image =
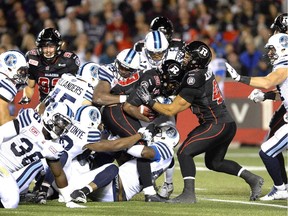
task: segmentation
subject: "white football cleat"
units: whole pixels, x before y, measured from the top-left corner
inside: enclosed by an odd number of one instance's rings
[[[275,187],[273,186],[272,190],[266,195],[265,196],[260,198],[261,201],[266,201],[277,200],[288,199],[288,194],[287,190],[279,190]]]
[[[169,198],[172,193],[174,189],[173,183],[169,183],[169,184],[165,182],[164,182],[162,186],[159,188],[158,192],[157,192],[160,197],[167,199],[169,199]]]
[[[71,208],[88,208],[86,206],[80,205],[72,201],[70,201],[66,203],[66,207]]]

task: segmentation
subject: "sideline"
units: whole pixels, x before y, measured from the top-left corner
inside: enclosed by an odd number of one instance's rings
[[[240,204],[252,205],[265,206],[280,208],[288,209],[288,206],[284,206],[275,204],[262,203],[254,202],[247,202],[243,201],[231,200],[225,200],[217,199],[203,198],[199,198],[199,200],[203,200],[217,202],[235,203]]]

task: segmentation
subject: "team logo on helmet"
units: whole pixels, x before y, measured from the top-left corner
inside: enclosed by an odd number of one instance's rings
[[[285,35],[285,36],[280,37],[279,40],[279,44],[285,48],[288,48],[288,36]]]
[[[199,49],[199,56],[202,58],[206,58],[209,54],[209,50],[204,46],[200,46]]]
[[[171,127],[166,131],[167,136],[170,138],[175,138],[177,136],[177,132],[175,128]]]
[[[98,118],[98,113],[96,109],[91,109],[89,112],[89,118],[94,122],[96,122]]]
[[[282,23],[283,25],[288,26],[288,16],[283,16]]]
[[[13,54],[7,54],[9,55],[5,56],[4,60],[5,64],[9,67],[14,67],[12,66],[16,65],[17,61],[17,57]]]

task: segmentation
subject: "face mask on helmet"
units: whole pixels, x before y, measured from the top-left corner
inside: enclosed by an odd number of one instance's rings
[[[288,29],[288,13],[284,13],[282,14],[277,16],[274,21],[272,25],[269,27],[273,30],[277,32],[275,33],[287,33]]]
[[[207,68],[209,63],[210,63],[212,55],[210,48],[204,43],[200,41],[194,41],[184,46],[184,57],[182,61],[182,69],[187,70],[192,70],[197,68],[199,69],[203,69]]]
[[[98,74],[98,70],[100,66],[97,64],[92,62],[88,62],[81,66],[77,72],[76,77],[81,79],[87,82],[93,86],[94,87],[98,84],[99,78]]]
[[[91,106],[81,106],[76,112],[74,120],[82,124],[80,125],[82,126],[94,129],[102,130],[101,125],[101,114],[97,107]]]
[[[21,52],[12,50],[11,51],[7,51],[1,54],[0,57],[0,72],[4,73],[7,76],[16,84],[26,84],[28,77],[28,69],[26,60],[24,56]]]
[[[274,63],[278,58],[288,54],[288,35],[283,33],[279,33],[270,37],[267,44],[265,45],[265,49],[267,49],[267,54],[270,60],[270,62],[273,66]]]
[[[164,123],[164,124],[159,125],[157,128],[157,134],[153,137],[152,142],[162,142],[173,147],[176,147],[180,140],[180,136],[179,133],[176,128],[172,125]]]
[[[138,70],[140,63],[140,57],[138,53],[133,49],[125,49],[119,53],[116,58],[115,63],[116,68],[117,66],[118,71],[114,73],[114,76],[118,79],[122,77],[123,78],[127,78],[134,74]]]
[[[64,134],[68,131],[71,126],[71,118],[73,117],[73,113],[72,111],[66,104],[58,102],[54,102],[56,103],[52,103],[48,106],[46,108],[43,114],[42,119],[44,127],[50,134],[53,139],[55,139]]]
[[[150,28],[153,31],[157,31],[157,30],[162,32],[165,36],[168,41],[168,42],[172,40],[172,36],[174,31],[174,28],[172,23],[168,18],[164,17],[156,17],[151,21]]]
[[[144,49],[149,62],[154,66],[160,66],[165,58],[167,54],[169,44],[165,36],[162,32],[158,31],[153,31],[151,32],[150,32],[146,35],[144,44],[145,48]]]
[[[38,49],[39,54],[43,56],[44,56],[45,60],[49,61],[53,61],[56,56],[61,48],[62,43],[62,39],[60,34],[58,30],[51,28],[45,28],[47,29],[43,29],[39,34],[36,40],[36,45]]]

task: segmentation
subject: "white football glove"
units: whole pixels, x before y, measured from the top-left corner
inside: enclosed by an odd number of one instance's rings
[[[241,77],[236,71],[229,63],[225,62],[225,63],[227,70],[229,73],[232,79],[233,79],[238,82],[239,81]]]
[[[256,103],[261,102],[265,100],[264,97],[264,93],[259,89],[254,89],[250,94],[248,97],[248,99],[249,99],[255,102]]]
[[[63,154],[64,150],[64,149],[59,143],[55,143],[51,141],[45,140],[46,141],[42,141],[41,146],[42,148],[41,153],[43,157],[51,160],[55,160],[59,159],[62,154]]]
[[[149,124],[147,127],[143,127],[138,130],[138,133],[140,133],[142,137],[143,140],[150,142],[155,134],[156,134],[156,125],[153,123]]]

